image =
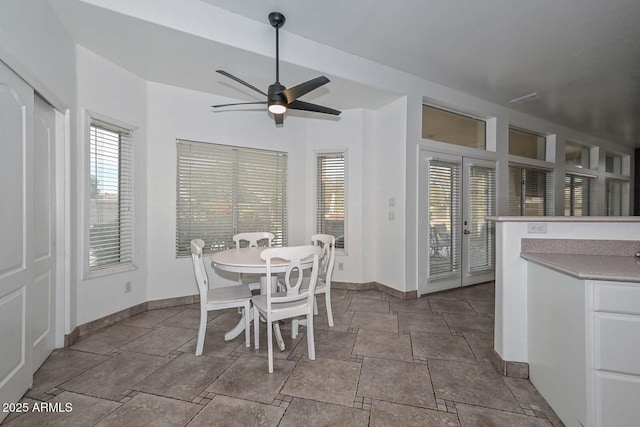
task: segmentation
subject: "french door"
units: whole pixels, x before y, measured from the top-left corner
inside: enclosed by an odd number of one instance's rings
[[[425,151],[420,151],[419,183],[419,293],[423,294],[493,280],[495,261],[495,236],[493,224],[484,218],[495,214],[496,188],[495,181],[495,162],[485,160]]]

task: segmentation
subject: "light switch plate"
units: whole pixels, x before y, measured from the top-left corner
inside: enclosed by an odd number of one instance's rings
[[[527,233],[530,234],[546,234],[547,232],[547,224],[545,223],[528,223],[527,226]]]

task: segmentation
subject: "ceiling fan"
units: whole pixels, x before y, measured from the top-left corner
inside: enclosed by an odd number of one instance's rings
[[[267,16],[272,27],[276,28],[276,81],[268,87],[267,94],[261,90],[239,78],[223,70],[217,70],[215,71],[267,97],[267,101],[255,102],[247,102],[226,104],[212,105],[213,108],[219,108],[239,105],[260,104],[266,104],[269,110],[274,116],[276,125],[282,125],[285,112],[289,109],[320,113],[334,115],[340,115],[341,111],[318,105],[298,100],[302,96],[322,86],[330,81],[327,77],[321,76],[310,80],[288,89],[279,82],[279,29],[285,24],[285,16],[278,12],[272,12]]]

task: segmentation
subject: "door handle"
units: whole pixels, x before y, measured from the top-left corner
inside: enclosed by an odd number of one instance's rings
[[[463,232],[466,236],[467,235],[472,233],[468,230],[464,230]]]

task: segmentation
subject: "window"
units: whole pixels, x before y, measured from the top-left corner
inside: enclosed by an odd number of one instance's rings
[[[318,153],[316,159],[316,229],[317,233],[333,235],[336,237],[336,249],[345,249],[345,152],[339,153]]]
[[[605,172],[610,173],[619,174],[617,175],[623,174],[623,157],[619,155],[610,153],[606,153],[605,158]]]
[[[176,248],[177,257],[190,255],[190,240],[198,238],[204,240],[206,253],[234,247],[233,235],[242,232],[269,231],[275,235],[274,245],[287,245],[287,153],[274,151],[236,147],[207,143],[177,140]]]
[[[422,129],[422,138],[468,147],[482,149],[486,149],[486,122],[481,120],[429,106],[423,104]]]
[[[90,151],[89,168],[90,172],[89,245],[89,272],[133,263],[133,222],[134,218],[133,201],[133,171],[131,131],[92,119],[90,126]]]
[[[518,216],[554,216],[553,172],[548,170],[513,164],[509,166],[509,215]]]
[[[605,179],[606,195],[606,216],[620,216],[625,215],[628,210],[628,203],[627,205],[628,197],[628,182],[614,179]]]
[[[596,199],[595,194],[596,178],[573,174],[565,174],[565,180],[564,193],[565,195],[564,216],[586,216],[595,214],[595,203]]]
[[[590,169],[590,148],[579,143],[567,140],[565,144],[565,164],[569,166],[573,166],[579,168]]]
[[[540,160],[546,160],[546,137],[529,132],[509,127],[509,154],[524,157]]]

